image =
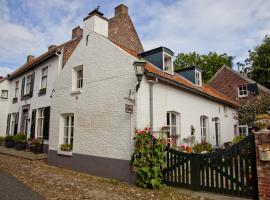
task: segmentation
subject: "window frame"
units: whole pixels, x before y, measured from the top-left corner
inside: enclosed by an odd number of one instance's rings
[[[1,99],[7,100],[8,98],[8,90],[3,90],[2,88],[1,93]],[[6,92],[6,96],[4,96],[4,92]]]
[[[37,126],[37,138],[43,138],[44,126],[45,121],[45,117],[44,112],[45,108],[39,108],[37,111],[37,123],[38,121]]]
[[[242,85],[238,86],[238,96],[239,98],[243,98],[248,96],[248,89],[247,85]],[[245,88],[245,89],[242,88],[246,87]],[[241,94],[242,93],[244,94]]]
[[[201,137],[201,142],[209,142],[209,118],[207,116],[203,115],[201,116],[200,117],[200,121]]]
[[[83,68],[79,69],[76,71],[76,88],[78,89],[82,89],[83,87]]]
[[[40,90],[45,90],[47,88],[47,84],[48,72],[48,66],[47,66],[43,68],[42,67],[41,75]],[[43,87],[43,80],[45,80],[45,87]],[[44,74],[44,71],[46,71],[46,74]]]
[[[13,136],[15,131],[16,121],[17,113],[12,113],[11,115],[10,124],[10,128],[9,132],[10,130],[9,135],[12,135]]]
[[[195,84],[201,87],[202,85],[202,76],[200,71],[195,69]]]
[[[174,74],[174,68],[173,61],[173,57],[169,54],[165,52],[164,51],[162,55],[163,61],[163,71],[172,75]],[[166,61],[167,58],[169,59],[170,59],[170,67],[169,65],[168,69],[166,69],[167,65],[166,67]],[[166,59],[165,57],[166,57],[167,57]]]
[[[169,126],[169,128],[168,134],[170,135],[166,135],[170,138],[172,138],[173,135],[175,137],[175,141],[171,141],[176,145],[178,145],[178,142],[180,138],[180,128],[181,124],[180,119],[181,119],[180,117],[180,113],[173,111],[168,111],[166,114],[166,122],[168,128]],[[172,116],[175,116],[175,124],[172,124]],[[174,145],[172,144],[171,144],[169,145]],[[175,134],[174,132],[175,130]]]
[[[15,89],[14,98],[18,98],[19,88],[19,80],[15,82]]]
[[[26,79],[24,87],[24,96],[29,95],[30,95],[31,91],[31,85],[33,80],[32,79],[32,74],[28,75],[24,78]],[[27,94],[27,90],[29,86],[29,91]],[[30,82],[27,81],[30,79]]]
[[[238,128],[238,135],[241,136],[246,136],[244,137],[248,136],[248,125],[239,125]],[[244,129],[246,130],[246,132],[244,135],[243,132],[239,130]]]
[[[69,144],[73,146],[74,136],[74,130],[75,120],[73,112],[72,114],[66,114],[62,115],[63,119],[63,126],[62,124],[63,129],[62,142],[63,140],[62,144]],[[66,119],[68,119],[68,124],[66,124]],[[67,135],[65,132],[67,129]],[[73,120],[73,125],[72,123]]]

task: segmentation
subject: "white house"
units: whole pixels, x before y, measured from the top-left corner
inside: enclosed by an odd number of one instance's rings
[[[7,116],[8,110],[8,106],[10,97],[9,90],[9,82],[5,79],[7,78],[0,77],[0,95],[0,111],[1,109],[0,116],[0,136],[6,136],[6,130],[7,120],[8,114]]]
[[[225,142],[232,141],[234,134],[234,128],[237,123],[235,117],[237,104],[229,98],[202,82],[201,77],[201,72],[196,66],[174,73],[173,60],[173,52],[167,48],[161,47],[145,52],[141,51],[140,43],[136,42],[137,48],[133,47],[131,40],[117,40],[110,35],[113,28],[111,22],[119,21],[120,27],[125,28],[125,22],[120,19],[128,16],[128,7],[121,5],[115,9],[115,20],[105,18],[99,11],[95,10],[84,19],[83,26],[83,36],[58,77],[55,79],[54,86],[55,91],[51,100],[50,133],[48,160],[49,164],[65,167],[106,177],[114,178],[131,182],[134,178],[129,163],[133,149],[133,139],[135,129],[140,129],[151,126],[156,132],[166,126],[170,135],[177,136],[176,145],[180,145],[183,138],[190,136],[192,130],[198,142],[207,141],[214,145],[220,146]],[[72,151],[68,152],[61,151],[60,146],[64,144],[73,145]],[[132,35],[136,38],[136,32],[133,31]]]

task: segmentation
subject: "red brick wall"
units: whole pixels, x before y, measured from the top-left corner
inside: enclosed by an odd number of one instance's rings
[[[258,145],[263,144],[270,144],[270,132],[268,133],[256,133],[255,138],[256,136],[256,149],[257,167],[258,184],[259,194],[259,199],[262,200],[270,200],[270,162],[260,161],[259,156],[259,152]]]

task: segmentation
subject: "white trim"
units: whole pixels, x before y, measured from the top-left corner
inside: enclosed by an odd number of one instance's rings
[[[239,98],[243,98],[248,96],[248,90],[247,85],[239,85],[238,88],[238,96]],[[247,93],[245,94],[240,94],[240,91],[243,92]],[[243,89],[244,86],[246,89]],[[242,89],[240,90],[240,86]]]

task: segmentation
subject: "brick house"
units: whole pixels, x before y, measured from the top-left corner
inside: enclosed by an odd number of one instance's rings
[[[236,101],[241,105],[245,104],[248,100],[252,100],[261,96],[270,95],[270,90],[267,88],[244,76],[230,68],[224,65],[224,66],[219,69],[216,73],[210,80],[208,83],[209,85],[230,98]],[[239,128],[239,134],[244,135],[248,134],[248,126],[246,125],[240,125]]]

